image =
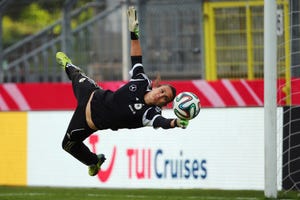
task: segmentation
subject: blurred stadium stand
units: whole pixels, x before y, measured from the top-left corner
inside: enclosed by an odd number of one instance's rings
[[[36,34],[28,37],[3,50],[3,54],[1,58],[2,68],[2,78],[1,82],[49,82],[66,81],[65,76],[57,66],[55,62],[55,54],[58,50],[67,52],[75,63],[96,80],[122,80],[122,6],[127,3],[120,1],[98,1],[92,2],[83,7],[75,8],[76,1],[66,1],[62,9],[64,13],[63,18]],[[158,70],[164,79],[202,78],[202,67],[200,50],[202,46],[200,42],[202,33],[200,28],[201,16],[201,2],[193,0],[183,4],[183,1],[138,1],[140,20],[142,47],[144,51],[144,62],[147,67],[147,73],[152,77],[156,76]],[[71,28],[70,21],[78,16],[83,12],[87,12],[90,7],[95,9],[93,18],[83,22],[75,28]],[[61,30],[58,34],[56,30]]]
[[[230,1],[234,7],[225,7],[225,1],[183,0],[116,0],[112,1],[106,0],[98,0],[92,1],[84,6],[79,7],[76,0],[65,0],[62,4],[62,18],[36,34],[27,37],[2,50],[2,42],[0,42],[1,55],[0,82],[57,82],[66,81],[66,76],[57,66],[54,54],[58,51],[65,51],[72,59],[74,63],[82,68],[90,76],[98,81],[124,80],[122,73],[122,65],[124,68],[124,57],[129,58],[129,53],[124,54],[122,47],[130,41],[128,36],[127,42],[122,41],[122,23],[124,23],[123,8],[133,4],[137,6],[140,24],[144,64],[148,75],[154,79],[158,72],[163,80],[197,79],[215,80],[222,78],[238,79],[236,78],[256,79],[263,78],[263,12],[261,4],[264,0],[240,1]],[[292,66],[300,65],[299,52],[299,42],[295,42],[289,47],[285,46],[281,47],[281,51],[291,47],[295,53],[287,56],[279,63],[279,76],[284,77],[286,64],[286,59],[291,60]],[[89,12],[92,8],[93,12],[92,17],[71,28],[71,21],[84,12]],[[0,13],[1,22],[6,9],[15,5],[18,1],[2,0],[0,4]],[[290,37],[296,38],[300,36],[299,25],[291,31]],[[299,13],[292,16],[291,23],[299,24]],[[289,0],[294,2],[294,9],[299,10],[300,4],[297,0]],[[212,21],[215,26],[205,27],[206,20]],[[294,76],[300,76],[299,67],[292,72]],[[212,6],[207,11],[207,4],[220,3]],[[206,38],[209,34],[215,41]],[[251,2],[254,6],[247,10]],[[238,2],[241,4],[235,4],[231,2]],[[249,29],[248,23],[252,23]],[[282,40],[287,39],[282,36]]]

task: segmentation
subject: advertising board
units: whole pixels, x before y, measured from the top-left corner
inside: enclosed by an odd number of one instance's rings
[[[208,188],[231,189],[264,189],[264,159],[263,108],[221,108],[219,109],[202,109],[198,117],[190,121],[188,129],[172,129],[168,130],[147,128],[114,131],[108,130],[98,131],[84,142],[93,152],[106,154],[107,159],[97,177],[90,177],[87,172],[87,167],[75,159],[61,148],[61,144],[69,121],[73,112],[28,112],[28,156],[27,169],[28,185],[91,187],[120,188]],[[175,117],[171,110],[165,110],[163,114],[168,117]]]

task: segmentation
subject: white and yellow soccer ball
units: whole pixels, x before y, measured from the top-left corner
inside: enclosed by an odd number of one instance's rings
[[[182,92],[175,97],[173,103],[173,110],[175,114],[178,118],[186,120],[190,120],[194,118],[199,114],[201,107],[200,99],[193,93],[191,92]]]

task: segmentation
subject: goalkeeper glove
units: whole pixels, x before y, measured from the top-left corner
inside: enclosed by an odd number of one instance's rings
[[[129,7],[127,11],[128,19],[128,27],[130,32],[134,33],[134,34],[137,38],[138,40],[139,35],[139,31],[138,20],[137,13],[135,7],[131,6],[132,7]]]
[[[183,128],[184,129],[188,126],[189,122],[188,120],[182,119],[177,118],[176,121],[176,126],[179,127]]]

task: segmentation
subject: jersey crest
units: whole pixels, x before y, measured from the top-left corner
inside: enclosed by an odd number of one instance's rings
[[[143,104],[141,103],[135,103],[134,106],[135,110],[140,110],[142,108]]]

